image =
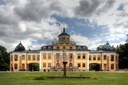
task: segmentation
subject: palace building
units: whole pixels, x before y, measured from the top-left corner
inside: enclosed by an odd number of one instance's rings
[[[22,44],[21,42],[16,46],[15,50],[10,53],[10,70],[13,71],[51,71],[62,71],[63,69],[63,60],[65,60],[68,62],[66,66],[68,71],[88,71],[92,70],[101,71],[117,71],[118,69],[118,56],[114,51],[114,50],[110,45],[108,42],[106,44],[102,45],[99,46],[97,50],[89,50],[87,46],[78,45],[74,42],[70,40],[70,35],[65,32],[65,28],[63,28],[63,32],[58,35],[58,41],[53,43],[50,45],[42,46],[41,49],[37,50],[25,50],[25,48]]]

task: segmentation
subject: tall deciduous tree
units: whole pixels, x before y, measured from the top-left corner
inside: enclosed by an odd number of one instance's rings
[[[123,44],[125,45],[119,44],[121,45],[117,46],[116,51],[119,55],[119,68],[121,69],[128,68],[128,43]]]
[[[5,47],[1,46],[0,47],[0,71],[5,71],[9,70],[9,54],[6,49]]]

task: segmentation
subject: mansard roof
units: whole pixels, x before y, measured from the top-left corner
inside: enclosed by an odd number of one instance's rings
[[[22,44],[21,42],[16,46],[15,51],[24,51],[25,49],[25,48]]]
[[[110,51],[114,51],[114,50],[110,45],[108,42],[104,45],[100,45],[97,50]]]
[[[53,50],[53,46],[51,45],[45,45],[47,46],[43,46],[42,45],[41,50]]]
[[[76,50],[80,51],[84,51],[89,49],[88,48],[87,46],[77,45],[76,46]]]

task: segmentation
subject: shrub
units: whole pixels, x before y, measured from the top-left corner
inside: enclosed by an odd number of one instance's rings
[[[35,80],[45,80],[46,78],[46,76],[45,75],[41,75],[41,76],[35,78]]]

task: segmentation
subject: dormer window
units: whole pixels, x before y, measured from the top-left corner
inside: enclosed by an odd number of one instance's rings
[[[66,49],[65,45],[63,48],[64,49]]]
[[[81,49],[80,45],[78,48],[79,49]]]
[[[45,45],[43,48],[44,49],[46,49]]]
[[[57,49],[59,49],[59,46],[57,46]]]
[[[72,49],[72,47],[69,48]]]
[[[51,47],[51,46],[49,46],[48,48],[50,51]]]

